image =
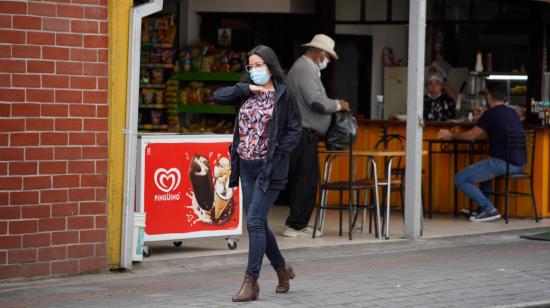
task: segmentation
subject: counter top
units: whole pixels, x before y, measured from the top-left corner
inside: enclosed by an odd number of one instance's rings
[[[475,122],[462,122],[444,121],[446,122],[440,121],[426,121],[424,126],[435,127],[452,127],[456,126],[465,127],[471,127],[475,125]],[[358,118],[357,122],[361,124],[370,124],[384,126],[382,125],[394,126],[405,125],[407,121],[393,120],[384,120],[372,119]],[[524,128],[543,130],[550,130],[550,125],[542,126],[534,124],[524,123]]]
[[[425,121],[425,126],[432,126],[453,127],[453,126],[470,127],[472,126],[476,123],[472,122],[453,122],[433,121]],[[357,119],[358,123],[370,124],[381,125],[405,125],[407,121],[393,120],[383,120],[363,119]]]

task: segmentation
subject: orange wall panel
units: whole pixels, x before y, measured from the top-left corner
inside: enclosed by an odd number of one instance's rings
[[[454,202],[454,177],[453,154],[432,154],[432,187],[433,213],[452,213]],[[537,133],[534,183],[536,198],[536,203],[539,216],[550,217],[550,129],[539,129]],[[387,134],[398,134],[405,135],[405,122],[389,121],[360,121],[358,138],[353,147],[354,151],[373,149],[376,143],[382,136],[382,127],[386,126]],[[510,198],[510,216],[527,217],[533,217],[530,198]],[[343,180],[348,178],[348,158],[342,158],[333,164],[333,179]],[[428,210],[428,158],[425,154],[423,161],[424,209]],[[450,127],[440,124],[432,125],[428,123],[424,129],[424,139],[436,139],[440,129]],[[366,176],[366,159],[358,158],[356,173],[358,178]],[[458,209],[469,208],[469,199],[462,193],[458,191]],[[457,167],[458,171],[468,166],[469,162],[467,154],[459,154]],[[524,191],[529,191],[528,182],[523,183],[515,183],[511,185],[511,190]],[[337,204],[339,200],[339,192],[329,192],[329,204]],[[401,202],[397,192],[393,192],[391,196],[392,204],[399,206]],[[383,177],[383,159],[377,160],[379,177]],[[320,155],[321,178],[323,175],[323,169],[326,155]],[[474,154],[474,162],[484,159],[486,155]],[[498,206],[503,212],[504,208],[504,198],[499,198]],[[347,204],[347,191],[343,199],[344,204]],[[427,150],[427,143],[424,141],[424,150]],[[434,145],[434,150],[439,149]],[[402,164],[406,161],[403,157]]]

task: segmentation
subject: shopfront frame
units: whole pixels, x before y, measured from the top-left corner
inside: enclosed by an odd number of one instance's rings
[[[109,264],[111,268],[125,267],[119,263],[124,252],[120,250],[121,242],[127,241],[128,235],[121,237],[124,227],[123,220],[128,221],[130,217],[124,214],[121,204],[128,204],[131,198],[128,192],[132,190],[130,183],[123,179],[128,176],[128,171],[124,172],[121,166],[125,165],[131,165],[131,160],[125,159],[131,151],[125,150],[131,148],[131,143],[123,148],[122,144],[127,144],[127,140],[132,138],[133,131],[130,126],[124,126],[127,115],[134,111],[128,110],[127,99],[131,95],[125,94],[125,89],[129,89],[130,79],[128,74],[130,66],[125,64],[128,54],[129,38],[131,34],[128,28],[130,17],[129,13],[133,5],[133,1],[122,0],[120,1],[109,1],[109,14],[110,20],[109,27],[110,41],[109,56],[110,60],[109,69],[109,99],[110,103],[109,112],[109,145],[109,211],[109,226],[108,230]],[[409,166],[418,166],[421,161],[421,148],[417,139],[422,136],[422,122],[417,115],[422,112],[420,106],[411,104],[407,123],[414,123],[407,133],[408,140],[415,140],[410,157],[411,161],[407,161]],[[406,203],[414,206],[406,206],[409,210],[406,221],[419,221],[414,219],[419,213],[420,188],[406,189],[411,195],[406,198]],[[418,93],[418,86],[423,79],[423,72],[415,70],[411,64],[409,74],[416,73],[416,86],[410,90],[410,93]],[[424,14],[426,1],[410,1],[419,6],[410,10],[422,17],[422,5],[424,5]],[[411,232],[407,231],[407,237],[412,239],[417,238],[419,227],[414,224],[409,224]],[[419,176],[421,169],[417,169],[409,173],[414,180],[414,175]],[[121,192],[124,187],[126,192],[123,196]],[[421,28],[422,21],[417,23]]]

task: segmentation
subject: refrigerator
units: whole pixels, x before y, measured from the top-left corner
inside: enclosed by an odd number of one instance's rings
[[[406,114],[407,94],[407,73],[408,67],[404,66],[396,66],[392,67],[384,67],[384,80],[383,90],[384,96],[383,109],[384,119],[387,119],[391,117],[395,114]],[[453,67],[448,74],[449,83],[458,91],[460,89],[463,82],[467,81],[468,77],[468,68],[462,67]]]

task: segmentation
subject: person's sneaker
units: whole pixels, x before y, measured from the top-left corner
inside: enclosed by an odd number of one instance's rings
[[[473,209],[470,213],[470,209],[468,208],[463,208],[460,212],[468,217],[475,216],[476,216],[482,212],[481,208],[477,207],[479,208]]]
[[[297,230],[291,227],[287,226],[285,230],[282,234],[283,236],[290,237],[312,237],[313,233],[313,228],[308,226],[300,230]],[[318,237],[322,236],[322,232],[318,230],[317,229],[316,236],[317,237]]]
[[[498,211],[497,209],[492,210],[494,211],[488,212],[483,211],[476,216],[472,216],[468,219],[472,222],[484,222],[493,221],[499,219],[501,216]]]

